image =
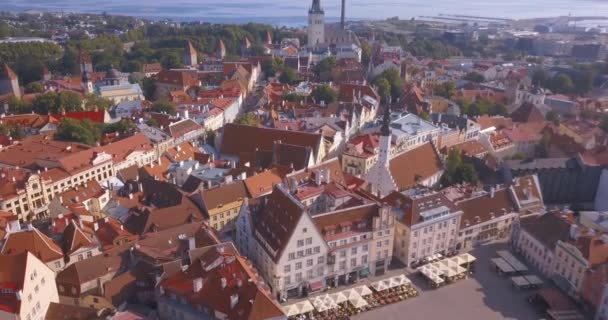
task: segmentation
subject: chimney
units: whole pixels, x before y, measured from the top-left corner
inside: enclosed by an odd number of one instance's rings
[[[94,222],[93,227],[94,231],[97,231],[99,229],[99,225],[98,222]]]
[[[238,303],[239,299],[239,298],[238,294],[234,293],[236,294],[231,295],[230,298],[230,306],[232,310]]]
[[[223,277],[220,279],[221,283],[221,288],[224,289],[226,288],[227,284],[227,279]]]
[[[200,277],[193,280],[193,292],[197,293],[202,289],[203,285],[203,279]]]
[[[189,250],[192,250],[196,248],[196,244],[195,237],[192,237],[188,238],[188,246]]]
[[[495,193],[495,189],[496,188],[492,187],[490,189],[490,197],[493,198],[494,198]]]

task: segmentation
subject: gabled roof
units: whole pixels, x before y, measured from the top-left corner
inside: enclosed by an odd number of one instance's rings
[[[373,222],[373,218],[380,215],[380,206],[374,203],[359,206],[317,215],[313,216],[313,221],[319,230],[323,231],[325,229],[339,226],[345,224],[354,224],[365,221],[368,228],[371,228]]]
[[[204,205],[207,211],[219,208],[224,205],[237,201],[241,201],[248,197],[248,194],[245,185],[243,181],[239,180],[232,183],[220,186],[216,188],[210,189],[204,189],[199,191],[202,197]]]
[[[570,230],[572,223],[570,218],[561,214],[560,212],[549,212],[542,215],[533,215],[521,218],[520,224],[523,229],[550,250],[554,250],[555,246],[558,241],[568,241],[570,238]]]
[[[149,232],[153,232],[167,229],[187,223],[204,220],[204,218],[199,208],[186,196],[182,196],[181,204],[158,209],[152,208],[147,208],[140,212],[132,212],[126,220],[124,224],[125,228],[132,233],[141,235]]]
[[[7,238],[2,249],[2,254],[8,255],[12,255],[26,252],[30,252],[43,262],[46,263],[63,258],[63,254],[61,248],[51,239],[36,229],[32,227],[32,229],[8,234]]]
[[[96,243],[86,234],[82,230],[76,223],[73,219],[70,224],[64,229],[62,240],[62,247],[64,251],[68,255],[82,248],[86,248],[95,247]]]
[[[442,171],[443,169],[443,165],[439,156],[431,143],[427,143],[399,155],[390,160],[389,168],[392,176],[397,186],[401,190],[411,188],[417,183],[417,176],[422,181]]]
[[[188,133],[193,131],[202,129],[202,126],[190,119],[184,119],[177,122],[170,124],[167,129],[169,134],[173,137],[180,137]]]
[[[197,259],[184,271],[179,272],[165,280],[160,285],[163,291],[176,295],[192,307],[199,310],[210,309],[211,313],[218,312],[226,315],[227,319],[234,320],[259,320],[285,317],[282,309],[270,295],[264,284],[258,282],[258,278],[250,262],[239,256],[229,252],[222,245],[206,250],[203,256]],[[200,280],[201,288],[195,292],[193,283]]]
[[[316,158],[320,151],[322,138],[321,134],[276,129],[233,124],[227,124],[223,129],[222,139],[220,149],[220,153],[229,155],[252,154],[257,150],[269,151],[273,150],[274,142],[277,141],[284,143],[311,148]]]
[[[244,183],[251,197],[255,199],[264,195],[271,192],[276,184],[280,184],[282,182],[283,176],[279,170],[275,168],[276,169],[267,170],[263,172],[257,174],[246,179]]]
[[[424,221],[421,215],[422,212],[442,207],[447,208],[452,213],[458,212],[460,209],[444,195],[440,193],[434,193],[417,196],[408,196],[398,192],[393,192],[382,200],[389,203],[400,210],[401,214],[397,217],[401,222],[410,227]]]
[[[75,262],[57,274],[56,280],[57,284],[68,284],[80,287],[84,283],[97,279],[111,273],[116,273],[123,265],[123,261],[122,257],[115,255],[108,255],[105,254],[101,255],[97,255],[90,258]],[[65,293],[69,295],[69,291]]]
[[[541,111],[534,104],[528,103],[524,103],[510,115],[514,122],[524,122],[522,123],[530,122],[545,121],[545,118]]]
[[[276,185],[270,197],[268,196],[266,206],[261,210],[254,214],[253,221],[254,234],[257,239],[262,242],[269,245],[262,247],[275,262],[279,260],[292,235],[301,219],[303,215],[307,214],[303,205],[281,186]]]

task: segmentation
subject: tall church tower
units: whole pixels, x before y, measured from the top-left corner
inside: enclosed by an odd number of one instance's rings
[[[381,127],[379,144],[378,159],[374,166],[370,170],[367,174],[365,179],[368,184],[367,187],[370,192],[379,197],[382,198],[394,191],[399,191],[390,171],[391,132],[390,127],[390,107],[388,104],[384,113],[382,127]]]
[[[195,67],[198,65],[197,56],[198,54],[196,50],[190,41],[187,41],[187,42],[184,54],[184,65],[187,66],[191,67]]]
[[[320,0],[313,0],[312,5],[309,11],[308,32],[308,47],[314,47],[325,42],[325,19],[324,12],[321,7]]]

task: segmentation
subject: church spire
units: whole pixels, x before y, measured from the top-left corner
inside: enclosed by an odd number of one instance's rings
[[[386,106],[383,116],[383,120],[381,130],[381,136],[390,136],[390,115],[391,111],[390,102]]]
[[[323,14],[324,12],[321,7],[320,2],[320,0],[313,0],[312,5],[309,11],[310,14]]]

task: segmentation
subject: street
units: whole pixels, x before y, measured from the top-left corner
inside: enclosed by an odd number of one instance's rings
[[[519,291],[512,287],[508,278],[498,276],[490,267],[489,259],[496,256],[496,251],[505,248],[505,244],[494,244],[482,247],[470,252],[477,258],[476,271],[473,278],[462,280],[453,284],[434,290],[429,288],[424,279],[419,274],[412,274],[408,277],[424,292],[418,297],[414,298],[355,316],[354,320],[393,319],[423,320],[442,319],[460,320],[481,319],[485,320],[502,319],[534,320],[543,318],[526,300],[527,295],[532,295],[533,291]]]

